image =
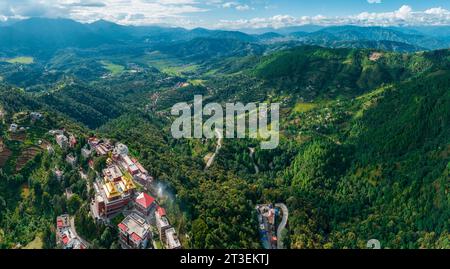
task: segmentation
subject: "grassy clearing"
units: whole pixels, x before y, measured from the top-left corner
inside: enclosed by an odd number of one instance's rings
[[[21,196],[23,200],[25,200],[29,198],[30,194],[30,190],[28,185],[27,184],[23,184],[25,185],[22,185],[21,190]]]
[[[2,59],[3,62],[6,62],[12,64],[30,64],[34,63],[34,58],[32,57],[20,56],[22,57],[18,57],[6,59]]]
[[[106,69],[113,75],[118,75],[122,73],[125,69],[125,67],[121,65],[115,64],[108,61],[101,61],[101,63],[105,69]]]
[[[309,111],[312,110],[317,107],[317,105],[313,103],[297,103],[295,106],[293,111],[297,113],[304,113]]]
[[[173,76],[182,76],[186,73],[192,73],[197,71],[198,66],[196,65],[185,65],[181,66],[173,66],[167,67],[162,69],[162,72]]]
[[[35,239],[26,245],[23,249],[42,249],[43,247],[43,243],[42,236],[43,235],[40,234],[36,235]]]
[[[196,86],[204,86],[204,83],[207,81],[199,79],[193,79],[195,80],[190,80],[188,81],[191,85]]]
[[[182,65],[183,63],[178,59],[161,53],[157,51],[155,51],[144,56],[139,59],[136,59],[136,62],[140,62],[143,64],[145,64],[150,67],[153,67],[160,70],[173,66]]]

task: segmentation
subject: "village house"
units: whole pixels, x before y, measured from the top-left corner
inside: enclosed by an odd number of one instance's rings
[[[89,139],[88,137],[88,143],[91,148],[91,149],[95,149],[100,143],[100,140],[98,138],[94,137],[90,137]]]
[[[166,237],[165,245],[166,249],[181,249],[181,244],[177,234],[174,228],[170,228],[165,231]]]
[[[170,228],[171,228],[171,226],[165,212],[164,208],[158,206],[155,212],[155,216],[156,226],[157,226],[160,237],[160,241],[163,243],[167,242],[166,241],[166,235],[165,231]]]
[[[76,146],[77,142],[77,140],[75,136],[71,134],[69,137],[69,144],[70,148],[74,148]]]
[[[151,211],[151,210],[155,208],[156,204],[155,198],[154,198],[146,193],[144,192],[143,192],[139,194],[135,200],[135,207],[137,211],[138,211],[145,216],[149,216]]]
[[[64,215],[58,216],[57,219],[57,232],[61,233],[65,229],[69,228],[70,226],[69,215],[65,214]]]
[[[64,133],[64,131],[62,130],[51,130],[50,129],[49,134],[53,136],[59,135],[63,135]]]
[[[100,143],[94,148],[99,156],[104,156],[106,155],[113,150],[113,146],[111,145],[109,141],[105,141]]]
[[[47,148],[47,151],[49,155],[54,155],[55,152],[53,147],[49,144],[46,148]]]
[[[18,128],[18,125],[14,123],[10,125],[9,131],[13,133],[17,132]]]
[[[66,157],[66,162],[74,168],[75,166],[76,168],[77,162],[77,158],[72,154],[68,154]]]
[[[81,154],[83,158],[87,159],[91,157],[92,153],[92,151],[86,147],[85,147],[81,149]]]
[[[30,115],[30,117],[32,121],[36,121],[42,119],[43,115],[41,113],[37,112],[31,112]]]
[[[53,171],[55,178],[59,181],[61,181],[63,178],[63,171],[59,170],[60,169],[56,169]]]
[[[63,134],[57,134],[55,139],[56,139],[57,144],[61,147],[59,148],[66,149],[68,147],[69,143],[69,141],[67,137]]]
[[[114,182],[122,180],[122,177],[123,175],[120,169],[115,165],[111,165],[104,169],[103,168],[103,173],[105,181],[110,182]]]
[[[148,243],[151,239],[151,228],[147,221],[141,217],[133,213],[129,215],[118,225],[119,229],[119,241],[122,247],[126,249],[144,249],[148,247]]]
[[[128,147],[125,145],[121,143],[118,143],[114,149],[113,151],[113,155],[128,155],[129,151]]]
[[[69,215],[65,214],[57,217],[56,226],[57,226],[56,233],[56,240],[57,244],[60,248],[67,249],[86,249],[86,247],[83,243],[75,234],[71,229],[70,220]]]

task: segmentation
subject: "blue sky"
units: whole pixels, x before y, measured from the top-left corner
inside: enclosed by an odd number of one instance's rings
[[[61,17],[70,18],[83,22],[90,22],[100,19],[110,20],[122,24],[144,25],[151,24],[163,24],[187,27],[227,28],[238,29],[243,28],[280,27],[305,24],[335,25],[340,24],[375,25],[450,25],[450,0],[444,0],[44,0],[0,0],[0,20],[17,19],[32,17]]]

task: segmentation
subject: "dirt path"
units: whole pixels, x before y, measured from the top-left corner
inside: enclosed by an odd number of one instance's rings
[[[223,137],[221,131],[216,129],[216,134],[218,138],[218,140],[215,152],[214,153],[209,159],[206,165],[205,170],[207,170],[211,167],[214,162],[214,161],[222,146],[223,141]]]
[[[253,148],[249,147],[250,152],[250,156],[252,160],[253,164],[256,174],[259,174],[260,171],[259,168],[256,163],[254,158],[255,148]]]

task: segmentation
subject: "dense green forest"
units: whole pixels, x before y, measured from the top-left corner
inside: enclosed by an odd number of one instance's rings
[[[284,243],[287,248],[365,248],[368,239],[377,238],[384,248],[450,248],[450,126],[450,49],[405,53],[369,48],[331,48],[293,45],[276,47],[258,42],[264,38],[230,32],[192,30],[184,33],[189,38],[174,41],[168,46],[150,43],[157,51],[145,51],[140,47],[122,43],[117,47],[105,45],[115,36],[96,37],[95,44],[83,44],[67,49],[67,44],[55,44],[59,52],[51,55],[43,49],[32,64],[0,63],[0,141],[7,150],[0,153],[0,248],[23,248],[38,238],[44,248],[55,248],[54,222],[57,215],[67,212],[74,216],[78,232],[97,248],[117,248],[117,229],[94,223],[87,212],[92,195],[77,171],[70,168],[63,159],[66,153],[78,154],[85,139],[93,134],[124,143],[163,188],[166,196],[162,203],[180,236],[185,248],[260,248],[256,204],[284,202],[289,209],[289,220]],[[177,102],[191,102],[196,94],[204,95],[205,102],[281,102],[281,145],[273,150],[260,150],[258,139],[226,139],[212,166],[205,171],[205,158],[216,149],[216,140],[173,139],[169,129],[173,120],[168,110]],[[53,154],[38,145],[43,142],[55,143],[47,131],[62,128],[69,130],[80,138],[79,146],[67,152],[57,151]],[[441,47],[440,41],[425,40],[418,37],[372,29],[375,43],[377,36],[390,36],[393,42],[417,42],[417,46]],[[330,29],[319,34],[335,35],[331,47],[337,47],[340,39],[348,36],[347,29]],[[25,137],[15,137],[7,130],[13,122],[29,127]],[[42,112],[45,119],[35,122],[21,119],[21,113]],[[122,34],[137,42],[146,36],[140,32],[129,32],[124,28]],[[65,173],[64,181],[57,181],[53,172],[56,166]],[[90,30],[89,35],[97,35],[104,25],[100,24]],[[22,156],[32,149],[38,152],[28,159]],[[164,38],[173,39],[172,34],[159,32]],[[74,194],[67,199],[65,189],[70,189]],[[312,33],[306,42],[315,45]],[[101,165],[103,159],[97,159],[95,165]],[[95,175],[88,174],[90,182]],[[58,71],[40,72],[44,69]]]

